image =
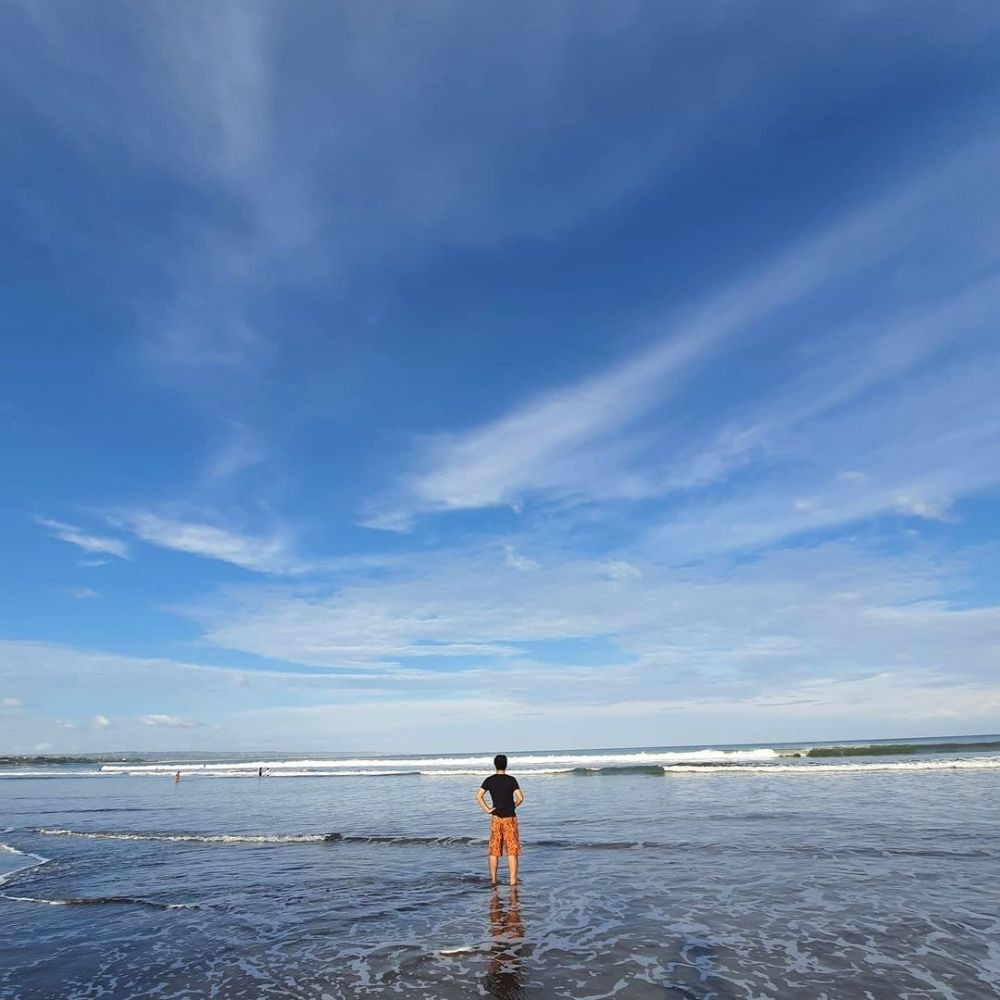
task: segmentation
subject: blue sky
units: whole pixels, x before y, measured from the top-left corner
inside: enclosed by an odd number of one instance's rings
[[[31,3],[0,11],[4,308],[0,376],[0,751],[249,748],[403,751],[813,740],[1000,731],[1000,587],[996,525],[1000,511],[1000,114],[1000,12],[993,4],[505,4]]]

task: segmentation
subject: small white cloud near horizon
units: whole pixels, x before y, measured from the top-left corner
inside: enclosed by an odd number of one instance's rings
[[[8,696],[2,699],[2,705],[6,708],[16,708],[23,707],[23,700],[17,697]]]
[[[78,730],[88,728],[101,731],[111,728],[112,724],[110,719],[104,715],[99,713],[92,716],[88,721],[84,722],[62,719],[56,719],[55,723],[60,729],[67,730]]]
[[[79,600],[95,599],[101,596],[92,588],[85,586],[70,589],[69,594],[72,598]]]
[[[76,546],[86,552],[111,555],[123,559],[129,558],[127,544],[123,541],[112,537],[89,534],[74,525],[43,516],[36,516],[32,519],[40,526],[47,529],[52,536],[60,540]]]
[[[951,519],[952,501],[947,498],[936,500],[916,496],[900,495],[896,501],[896,508],[899,513],[926,520],[946,521]]]
[[[867,483],[871,477],[868,474],[862,471],[854,469],[845,469],[838,473],[837,478],[839,481],[861,484]]]
[[[505,561],[507,566],[520,572],[527,572],[541,568],[541,564],[535,560],[518,554],[512,545],[508,544],[505,547]]]
[[[643,574],[641,570],[633,564],[625,560],[615,560],[604,564],[604,568],[606,573],[609,578],[617,583],[623,582],[629,580],[637,580],[642,578]]]
[[[197,728],[203,725],[201,722],[186,718],[159,713],[155,713],[142,716],[141,721],[144,725],[152,727],[184,729]]]

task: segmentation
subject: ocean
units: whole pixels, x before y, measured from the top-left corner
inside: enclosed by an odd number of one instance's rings
[[[473,801],[492,754],[403,755],[319,754],[117,755],[66,760],[7,758],[0,765],[0,998],[38,998],[532,998],[809,998],[996,998],[1000,987],[1000,735],[835,744],[681,747],[511,753],[509,767],[526,795],[519,816],[523,849],[519,889],[489,886],[484,859],[488,822]]]

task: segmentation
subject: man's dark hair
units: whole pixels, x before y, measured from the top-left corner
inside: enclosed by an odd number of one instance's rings
[[[501,771],[507,770],[508,759],[505,754],[497,754],[494,758],[493,762],[496,770]]]

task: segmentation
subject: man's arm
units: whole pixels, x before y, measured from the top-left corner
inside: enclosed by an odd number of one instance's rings
[[[479,807],[486,815],[491,815],[493,810],[486,804],[485,799],[486,792],[483,788],[477,789],[476,800]]]
[[[519,786],[514,790],[513,797],[515,807],[520,807],[524,800],[524,796]]]

